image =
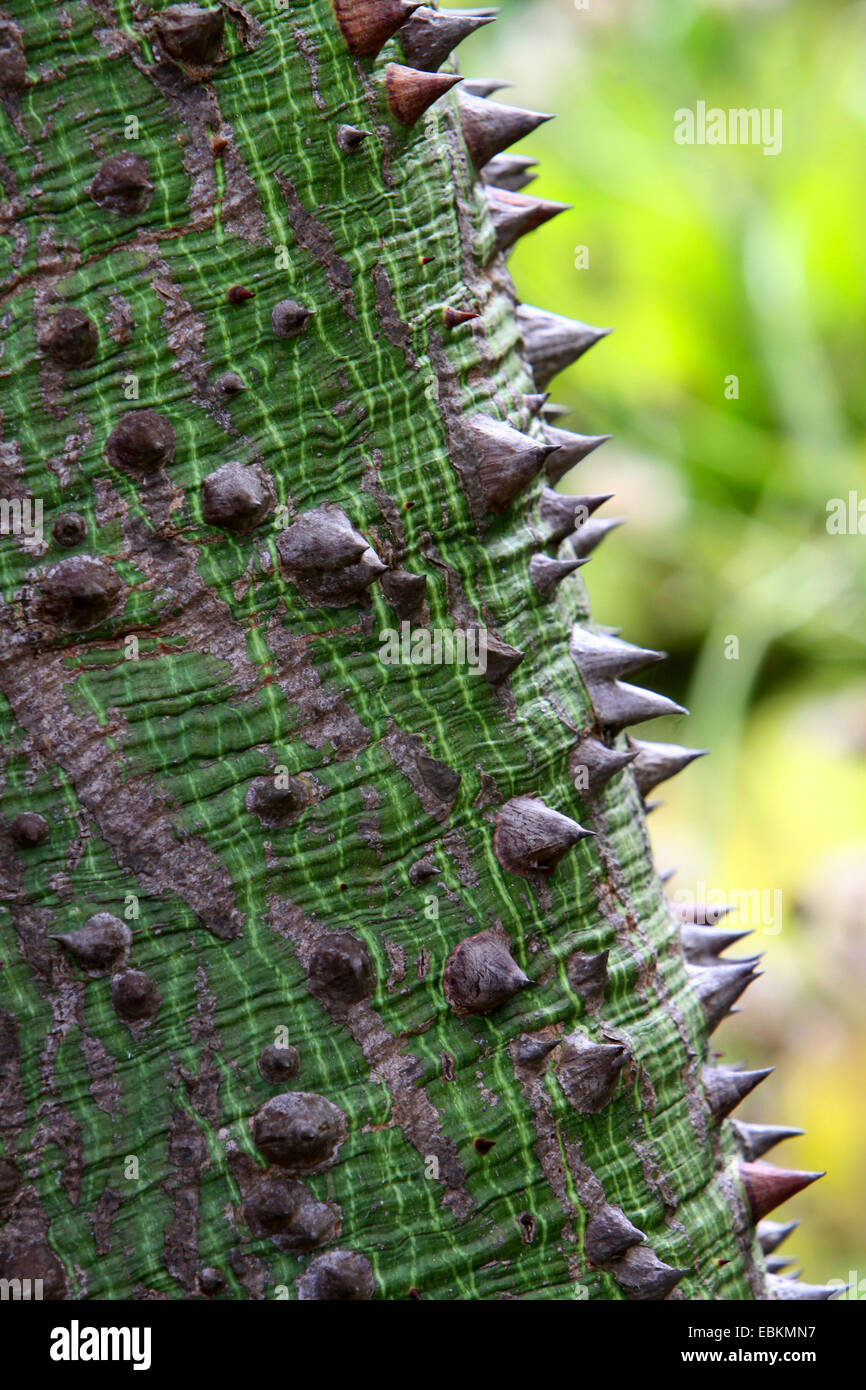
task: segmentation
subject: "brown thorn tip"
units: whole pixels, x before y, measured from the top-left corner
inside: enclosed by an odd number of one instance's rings
[[[625,517],[612,517],[608,518],[592,517],[578,529],[574,533],[568,540],[574,553],[580,557],[585,557],[591,554],[610,532],[625,524]]]
[[[523,338],[526,356],[533,371],[537,390],[544,390],[555,376],[580,358],[588,349],[611,332],[612,328],[601,328],[522,303],[517,310],[518,325]]]
[[[515,245],[518,240],[563,212],[571,209],[571,205],[534,197],[504,188],[488,185],[487,192],[488,210],[495,230],[497,246],[500,251],[505,252]]]
[[[494,21],[498,12],[494,10],[471,12],[441,11],[422,6],[401,30],[398,37],[405,59],[415,68],[430,71],[438,69],[463,40],[479,28]]]
[[[756,1229],[757,1238],[762,1252],[766,1255],[770,1254],[779,1247],[798,1226],[799,1222],[795,1220],[784,1223],[768,1220],[764,1220],[759,1223]]]
[[[378,55],[385,44],[422,4],[420,0],[383,0],[333,0],[337,21],[346,46],[354,55],[372,58]]]
[[[709,1032],[713,1032],[731,1011],[733,1006],[747,988],[762,973],[755,971],[751,961],[720,963],[708,966],[687,965],[686,969],[691,984],[701,1005]]]
[[[391,115],[404,127],[414,126],[428,108],[461,80],[459,75],[430,73],[395,63],[388,63],[385,72],[385,91]]]
[[[446,328],[451,329],[481,317],[478,312],[456,310],[450,306],[446,306],[443,313],[443,321]]]
[[[354,153],[366,139],[370,137],[371,132],[348,124],[343,124],[338,127],[336,135],[336,141],[340,149],[347,154]]]
[[[591,453],[609,440],[612,436],[608,434],[597,436],[579,434],[545,423],[545,434],[550,443],[556,445],[557,450],[548,469],[548,475],[552,483],[557,483],[563,476]]]
[[[721,1068],[705,1067],[701,1075],[709,1106],[715,1119],[721,1121],[759,1084],[775,1071],[773,1067],[750,1071],[738,1071]]]
[[[463,135],[470,157],[476,169],[480,169],[496,155],[530,133],[540,125],[553,118],[550,114],[540,113],[506,105],[474,96],[464,86],[459,93],[460,122]]]
[[[578,531],[598,509],[612,498],[613,492],[580,493],[568,492],[556,492],[551,488],[542,488],[538,500],[538,515],[548,528],[550,541],[563,541],[571,531]]]
[[[541,597],[548,597],[553,594],[561,581],[580,567],[587,563],[589,559],[577,558],[570,560],[558,560],[542,554],[538,554],[531,557],[529,569],[531,580]]]
[[[638,789],[643,797],[657,786],[683,770],[695,760],[707,755],[708,750],[686,748],[679,745],[648,742],[633,738],[631,741],[638,754],[633,771]]]
[[[569,849],[591,834],[573,819],[558,812],[536,797],[520,796],[511,799],[502,806],[497,817],[493,846],[495,856],[506,871],[524,877],[551,874]]]
[[[844,1292],[852,1286],[818,1286],[801,1283],[793,1276],[784,1277],[771,1274],[767,1279],[771,1299],[798,1301],[827,1301]]]
[[[498,91],[510,88],[513,84],[503,79],[472,78],[465,78],[462,85],[464,90],[474,97],[487,98]]]
[[[516,193],[520,191],[536,179],[537,175],[535,171],[539,161],[533,157],[506,152],[495,156],[481,170],[481,177],[486,184]]]
[[[784,1202],[796,1195],[824,1175],[824,1173],[782,1169],[760,1161],[739,1163],[739,1174],[745,1188],[752,1219],[755,1224]]]
[[[467,421],[465,427],[468,440],[475,460],[487,510],[500,511],[512,503],[537,475],[550,455],[552,446],[520,431],[505,422],[486,415],[475,415]]]
[[[734,1127],[741,1149],[746,1159],[757,1160],[779,1143],[790,1138],[803,1136],[804,1130],[786,1126],[751,1124],[735,1122]]]
[[[486,1014],[506,1003],[531,983],[512,956],[510,940],[501,928],[491,928],[462,940],[451,953],[446,962],[443,979],[444,994],[447,1004],[460,1017]]]

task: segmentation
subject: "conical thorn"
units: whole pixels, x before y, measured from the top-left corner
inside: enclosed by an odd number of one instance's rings
[[[376,57],[385,44],[421,5],[421,0],[333,0],[337,21],[344,41],[350,52],[358,56]]]
[[[625,517],[616,517],[604,518],[592,517],[569,538],[569,543],[573,551],[578,557],[585,558],[591,554],[610,532],[625,524]]]
[[[502,189],[518,192],[535,180],[537,175],[534,171],[539,162],[534,157],[509,153],[494,156],[481,171],[481,177],[486,184]]]
[[[767,1220],[763,1220],[758,1225],[755,1232],[761,1249],[764,1254],[768,1255],[775,1251],[799,1225],[799,1221],[795,1220],[784,1223]]]
[[[422,5],[399,31],[398,40],[407,63],[416,69],[436,71],[464,39],[481,27],[493,22],[497,16],[498,10],[464,11],[440,11]]]
[[[637,754],[633,770],[637,787],[641,795],[645,796],[657,786],[683,770],[695,760],[706,755],[709,750],[685,748],[674,744],[656,743],[634,739],[630,740]]]
[[[524,877],[550,874],[569,849],[591,833],[572,819],[547,806],[539,797],[519,796],[504,803],[497,817],[493,843],[494,854],[505,871]]]
[[[460,81],[459,75],[422,72],[400,64],[389,63],[385,70],[385,90],[389,108],[395,119],[404,127],[412,127],[432,104]]]
[[[475,168],[479,170],[496,155],[527,135],[543,123],[551,119],[551,115],[510,106],[472,95],[463,84],[459,93],[459,108],[461,128],[468,151]]]
[[[576,361],[597,342],[611,332],[611,328],[600,328],[525,304],[517,308],[517,321],[523,339],[526,355],[533,372],[537,390],[544,390],[556,375]]]
[[[756,1224],[783,1203],[799,1193],[818,1179],[824,1176],[824,1172],[813,1172],[782,1169],[760,1161],[750,1162],[744,1161],[739,1164],[739,1174],[744,1186],[752,1220]]]
[[[580,434],[558,428],[547,423],[545,433],[548,440],[557,446],[557,451],[551,458],[548,468],[548,477],[552,483],[557,483],[564,475],[612,437],[609,433],[598,436]]]
[[[723,1068],[703,1067],[702,1080],[708,1104],[714,1119],[719,1123],[753,1090],[774,1071],[773,1067],[760,1070],[738,1071]]]
[[[495,230],[497,247],[504,253],[514,246],[519,239],[565,211],[570,210],[571,205],[533,197],[506,189],[488,186],[487,194],[488,210]]]
[[[546,598],[551,596],[563,579],[588,562],[584,559],[558,560],[542,554],[536,554],[531,558],[529,567],[531,581],[540,595]]]

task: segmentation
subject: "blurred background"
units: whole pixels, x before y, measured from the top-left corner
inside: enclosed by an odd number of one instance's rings
[[[666,801],[649,819],[659,869],[677,868],[668,892],[682,899],[746,895],[740,921],[756,929],[745,945],[766,952],[765,973],[715,1039],[728,1060],[778,1070],[738,1112],[743,1118],[802,1126],[808,1133],[773,1151],[772,1162],[828,1171],[828,1177],[784,1209],[803,1224],[787,1243],[810,1282],[853,1281],[866,1298],[866,1007],[866,474],[863,327],[866,302],[866,4],[807,0],[500,0],[500,18],[460,46],[463,74],[508,79],[499,99],[559,114],[518,148],[541,161],[531,193],[572,203],[576,209],[522,240],[510,262],[522,299],[616,331],[554,383],[553,397],[572,408],[564,427],[615,436],[569,477],[580,492],[615,492],[604,513],[628,517],[585,573],[597,621],[621,627],[624,637],[671,653],[650,681],[693,711],[676,729],[651,725],[646,736],[711,748],[712,755],[660,789]],[[782,152],[770,157],[758,146],[677,145],[673,138],[675,110],[707,106],[782,109]]]

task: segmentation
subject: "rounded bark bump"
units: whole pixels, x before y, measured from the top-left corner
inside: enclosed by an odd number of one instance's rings
[[[462,940],[451,953],[446,963],[443,981],[445,999],[451,1009],[459,1016],[487,1014],[508,1001],[531,983],[512,956],[510,942],[505,932],[493,927]]]
[[[49,838],[50,830],[48,821],[41,814],[33,812],[22,812],[11,820],[8,831],[11,840],[19,848],[34,848],[44,843]]]
[[[174,428],[168,417],[147,408],[126,412],[120,419],[106,441],[106,451],[109,462],[121,471],[142,475],[155,473],[174,459],[177,441]]]
[[[46,1301],[65,1301],[69,1295],[63,1263],[46,1242],[39,1237],[24,1231],[18,1235],[10,1233],[0,1243],[0,1276],[1,1280],[26,1282],[32,1286],[36,1280],[41,1284],[41,1298]]]
[[[271,314],[271,324],[272,330],[276,336],[287,339],[299,336],[305,332],[315,311],[291,299],[284,299],[275,305]]]
[[[209,1266],[202,1269],[199,1275],[199,1289],[204,1297],[213,1297],[223,1292],[226,1287],[226,1277],[219,1268]]]
[[[303,1301],[366,1301],[372,1299],[375,1287],[373,1272],[369,1262],[364,1256],[348,1250],[335,1250],[312,1260],[308,1268],[298,1281],[299,1299]]]
[[[0,90],[9,93],[18,93],[27,86],[26,57],[21,30],[15,22],[3,16],[0,20]]]
[[[53,939],[59,942],[70,957],[91,975],[100,975],[114,972],[127,958],[132,942],[132,934],[125,922],[110,913],[104,912],[93,915],[76,931],[57,935]]]
[[[40,611],[42,617],[60,629],[77,632],[89,630],[104,621],[117,607],[123,591],[122,581],[112,567],[99,557],[88,555],[77,555],[60,561],[36,580],[41,594]]]
[[[42,351],[57,364],[65,368],[72,368],[86,365],[94,359],[99,343],[99,335],[95,323],[79,309],[66,307],[51,314],[37,331],[37,342]]]
[[[17,1166],[9,1158],[0,1158],[0,1207],[10,1205],[21,1190],[21,1179]]]
[[[262,776],[252,779],[245,796],[245,809],[258,817],[262,825],[275,829],[287,827],[296,819],[311,801],[310,787],[300,778],[279,773],[268,776]]]
[[[376,981],[375,971],[367,946],[348,932],[328,934],[317,943],[309,959],[307,985],[308,989],[328,1010],[341,1012],[360,1002],[374,992]]]
[[[203,517],[207,524],[229,530],[237,534],[245,534],[259,526],[275,505],[275,497],[270,479],[256,466],[233,461],[225,463],[202,481],[202,499]]]
[[[90,196],[100,209],[125,217],[140,215],[149,207],[154,189],[147,159],[129,150],[104,160],[90,186]]]
[[[264,1103],[253,1116],[253,1135],[257,1147],[267,1160],[288,1171],[303,1174],[317,1172],[333,1163],[347,1132],[346,1117],[342,1110],[317,1093],[291,1092],[276,1096]]]
[[[284,1084],[298,1075],[300,1071],[300,1056],[296,1048],[288,1045],[268,1044],[259,1056],[257,1064],[260,1075],[266,1080],[275,1084]]]
[[[243,1206],[242,1213],[245,1223],[254,1235],[270,1238],[284,1233],[299,1207],[304,1189],[302,1184],[281,1174],[263,1176],[254,1185]]]
[[[110,987],[110,996],[112,1005],[119,1018],[127,1022],[138,1022],[151,1019],[155,1016],[161,1006],[161,997],[155,985],[148,975],[143,971],[131,969],[112,976]]]
[[[166,55],[181,65],[192,76],[210,68],[220,59],[225,25],[223,8],[208,9],[194,4],[178,4],[169,6],[155,15],[153,23],[157,37]]]
[[[84,518],[77,512],[62,513],[56,517],[52,527],[52,537],[56,544],[68,549],[74,548],[83,542],[87,535],[87,524]]]

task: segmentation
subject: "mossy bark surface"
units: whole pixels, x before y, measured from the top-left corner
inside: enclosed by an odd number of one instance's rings
[[[160,56],[146,8],[121,0],[48,6],[5,0],[4,13],[22,33],[27,82],[5,87],[2,106],[2,496],[43,500],[44,540],[2,539],[2,826],[29,812],[46,818],[48,838],[24,847],[0,833],[2,1152],[13,1175],[0,1248],[5,1274],[44,1278],[46,1297],[107,1299],[202,1296],[201,1270],[220,1270],[226,1298],[297,1297],[301,1275],[328,1250],[350,1250],[368,1261],[380,1299],[625,1298],[628,1285],[586,1251],[587,1220],[604,1204],[620,1208],[665,1266],[686,1271],[671,1298],[751,1298],[763,1292],[730,1127],[713,1122],[701,1083],[707,1028],[650,853],[639,792],[627,767],[591,798],[574,786],[569,753],[594,716],[568,647],[573,623],[590,621],[583,574],[572,574],[547,598],[529,581],[530,558],[544,547],[536,482],[502,510],[486,511],[468,420],[483,414],[544,438],[523,398],[536,390],[522,348],[514,294],[459,127],[455,96],[445,95],[409,130],[390,118],[382,86],[386,61],[405,61],[396,38],[374,59],[351,56],[327,0],[225,5],[222,56],[194,74]],[[432,630],[485,628],[525,658],[498,683],[461,666],[384,663],[379,634],[401,625],[378,580],[336,606],[316,602],[287,572],[276,542],[300,515],[328,503],[340,509],[386,567],[427,577],[419,625]],[[591,830],[547,877],[508,873],[493,850],[494,822],[509,799],[532,796]],[[267,1166],[252,1119],[273,1096],[319,1095],[343,1114],[333,1146],[308,1172]],[[455,1012],[442,989],[446,961],[462,940],[484,930],[503,934],[530,984],[484,1016]],[[574,1109],[556,1050],[533,1060],[524,1035],[550,1043],[571,1033],[626,1049],[609,1097],[595,1112]],[[144,973],[154,993],[124,1007],[115,970],[84,970],[56,940],[102,912],[124,920],[133,934],[123,970]],[[121,582],[100,621],[75,631],[45,575],[74,556],[97,556]],[[267,495],[267,514],[247,531],[205,521],[203,480],[230,462],[251,467]],[[172,458],[144,474],[124,466],[106,445],[125,412],[147,409],[169,419],[177,440]],[[151,192],[131,216],[98,206],[89,190],[105,159],[132,153],[146,161]],[[81,366],[62,362],[45,347],[44,327],[64,305],[80,310],[98,330],[95,351]],[[295,803],[269,816],[250,789],[284,767]],[[274,1042],[297,1049],[297,1074],[269,1081],[258,1062]],[[271,313],[287,299],[311,311],[301,332],[278,336]],[[85,535],[70,549],[52,538],[53,522],[71,512],[85,519]],[[337,936],[353,959],[347,975],[321,966]],[[606,982],[587,989],[584,958],[608,952]],[[337,140],[345,125],[371,132],[349,152]],[[447,328],[446,307],[480,316]]]

